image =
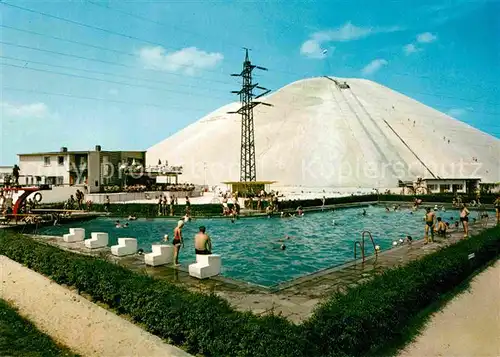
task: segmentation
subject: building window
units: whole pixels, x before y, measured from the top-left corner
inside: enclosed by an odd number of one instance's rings
[[[62,176],[58,176],[56,179],[57,185],[63,185],[64,181],[64,177]]]
[[[50,158],[49,156],[45,156],[44,159],[44,165],[46,166],[50,166]]]
[[[428,190],[434,191],[437,190],[437,184],[428,184],[427,186]]]
[[[64,156],[58,156],[58,165],[60,165],[60,166],[64,165]]]
[[[449,191],[450,189],[450,185],[448,184],[441,184],[440,187],[441,191]]]

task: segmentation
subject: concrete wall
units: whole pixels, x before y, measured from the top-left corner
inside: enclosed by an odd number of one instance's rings
[[[99,192],[100,188],[101,176],[101,169],[100,152],[89,152],[88,159],[88,192],[91,193],[95,192]]]
[[[82,187],[74,186],[64,186],[66,187],[60,186],[62,187],[53,187],[52,190],[45,190],[39,191],[42,195],[42,199],[41,203],[56,203],[66,201],[69,199],[70,195],[72,195],[76,198],[75,196],[78,189],[83,190]],[[33,194],[28,197],[34,196]]]
[[[109,196],[111,203],[116,203],[133,201],[144,200],[149,200],[153,203],[156,203],[159,196],[162,195],[166,196],[169,201],[171,197],[176,197],[179,199],[183,199],[187,196],[191,198],[194,197],[198,197],[202,196],[202,192],[200,190],[196,190],[188,193],[184,192],[165,192],[159,191],[137,192],[108,193],[90,193],[85,196],[85,200],[90,200],[94,203],[105,203],[106,196]]]

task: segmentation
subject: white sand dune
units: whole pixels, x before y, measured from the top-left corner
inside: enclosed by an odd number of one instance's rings
[[[500,182],[500,140],[377,83],[362,79],[335,79],[341,82],[346,81],[350,88],[342,89],[331,79],[320,77],[298,81],[284,87],[264,99],[274,107],[255,107],[255,137],[258,180],[275,180],[282,187],[351,187],[378,188],[397,187],[398,180],[413,180],[418,177],[469,178],[480,178],[485,182]],[[147,154],[148,164],[155,164],[159,159],[185,166],[182,181],[201,183],[205,180],[204,162],[206,164],[206,184],[216,185],[223,181],[239,180],[240,116],[226,113],[239,108],[240,103],[233,103],[219,109],[148,149]]]

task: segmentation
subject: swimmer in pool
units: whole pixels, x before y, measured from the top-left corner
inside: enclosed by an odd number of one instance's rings
[[[366,216],[367,212],[366,214],[366,209],[363,209],[362,215],[365,216]]]
[[[115,223],[115,228],[122,228],[122,226],[119,220],[118,219]]]

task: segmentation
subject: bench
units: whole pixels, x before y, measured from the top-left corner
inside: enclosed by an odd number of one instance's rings
[[[111,246],[111,253],[114,255],[119,257],[129,255],[135,254],[137,251],[137,240],[134,238],[118,238],[118,244],[116,245]]]
[[[146,265],[154,266],[158,266],[167,264],[172,263],[173,257],[174,247],[171,245],[156,244],[152,246],[152,252],[144,255],[144,260]]]
[[[190,264],[189,267],[189,276],[195,277],[199,279],[203,279],[218,275],[220,274],[221,268],[221,256],[217,254],[205,255],[200,255],[196,254],[196,263]]]
[[[109,240],[108,233],[100,232],[92,232],[91,235],[91,239],[88,239],[84,241],[85,246],[88,248],[93,249],[98,248],[102,248],[107,246]]]

